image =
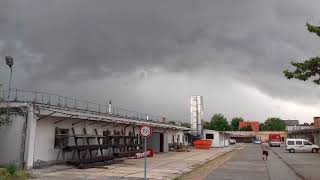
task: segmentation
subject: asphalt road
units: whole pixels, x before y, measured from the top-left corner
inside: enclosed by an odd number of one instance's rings
[[[260,145],[246,144],[242,150],[241,150],[228,161],[223,165],[215,170],[212,174],[207,177],[207,179],[222,180],[302,180],[306,179],[315,180],[320,180],[320,153],[311,154],[313,153],[297,153],[291,154],[286,152],[283,147],[273,147],[269,153],[268,161],[262,160],[262,154],[261,150]]]
[[[310,180],[320,180],[320,153],[309,153],[311,152],[305,153],[297,153],[299,152],[294,153],[290,153],[286,151],[285,151],[284,147],[279,148],[273,147],[271,150],[281,159],[294,171],[303,179]]]

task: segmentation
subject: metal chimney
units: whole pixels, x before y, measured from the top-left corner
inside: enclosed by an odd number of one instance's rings
[[[109,114],[112,114],[112,100],[109,100],[109,104],[108,111]]]
[[[203,100],[202,96],[191,96],[190,100],[191,112],[191,130],[193,134],[193,135],[198,136],[202,136],[203,132]]]

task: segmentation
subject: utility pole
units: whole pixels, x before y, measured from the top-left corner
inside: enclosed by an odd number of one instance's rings
[[[7,105],[7,122],[9,119],[9,110],[10,106],[9,108],[10,96],[11,84],[12,74],[13,58],[12,56],[5,56],[6,65],[8,65],[10,69],[10,76],[8,90]]]

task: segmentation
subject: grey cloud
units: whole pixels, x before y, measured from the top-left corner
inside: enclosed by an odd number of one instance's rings
[[[305,2],[288,0],[284,1],[254,1],[244,0],[240,1],[228,0],[224,1],[164,0],[133,0],[89,1],[85,0],[65,1],[33,0],[20,1],[16,0],[5,0],[0,3],[0,26],[0,39],[8,44],[18,42],[22,46],[12,46],[19,55],[18,62],[24,70],[28,81],[45,84],[49,81],[82,83],[90,80],[109,77],[114,78],[131,74],[142,69],[151,74],[154,68],[161,68],[166,73],[176,73],[187,72],[201,74],[202,68],[211,68],[213,72],[219,73],[256,88],[270,96],[307,103],[315,103],[314,97],[317,96],[313,86],[293,81],[288,81],[282,77],[281,71],[286,68],[291,60],[302,59],[317,54],[320,46],[320,41],[314,36],[307,34],[304,25],[306,21],[319,22],[320,14],[317,8],[320,4],[317,0]],[[144,79],[147,73],[140,73],[140,79]]]

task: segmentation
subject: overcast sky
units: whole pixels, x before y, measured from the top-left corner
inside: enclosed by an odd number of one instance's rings
[[[320,116],[320,88],[311,83],[285,79],[282,74],[283,70],[290,67],[290,61],[300,61],[310,57],[320,55],[320,38],[307,32],[305,22],[320,24],[320,1],[282,0],[222,0],[89,0],[0,0],[0,57],[11,54],[15,58],[13,86],[20,89],[48,91],[81,99],[105,103],[111,98],[115,105],[134,110],[165,116],[173,120],[190,121],[189,99],[191,95],[203,95],[206,121],[215,113],[221,113],[229,118],[240,116],[246,119],[263,121],[268,117],[274,116],[286,119],[298,119],[302,122],[312,122],[314,116]],[[1,59],[0,72],[0,83],[8,84],[8,69]]]

